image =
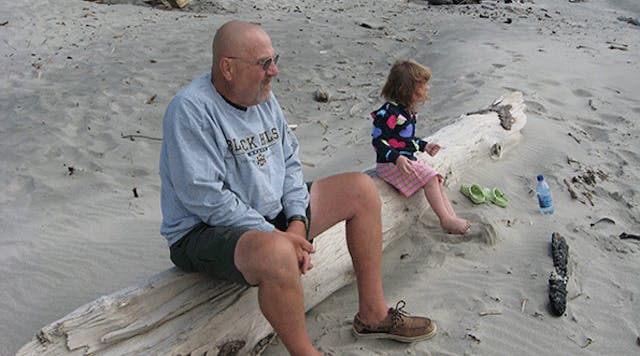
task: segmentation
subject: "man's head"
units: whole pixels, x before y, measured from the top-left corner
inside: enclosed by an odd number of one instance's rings
[[[224,24],[217,31],[214,38],[212,48],[213,59],[212,68],[212,80],[215,87],[225,98],[238,105],[247,106],[256,105],[269,99],[271,88],[271,81],[278,73],[276,62],[278,57],[275,53],[269,36],[259,25],[241,21],[232,21]]]

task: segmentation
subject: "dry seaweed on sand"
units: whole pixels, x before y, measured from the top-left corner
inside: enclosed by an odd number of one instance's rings
[[[482,0],[429,0],[427,1],[429,5],[456,5],[475,4],[480,4]]]
[[[640,19],[636,18],[621,16],[617,18],[620,21],[626,22],[633,25],[638,26],[640,26]]]
[[[632,234],[624,232],[619,235],[620,240],[621,239],[631,239],[640,240],[640,235]]]

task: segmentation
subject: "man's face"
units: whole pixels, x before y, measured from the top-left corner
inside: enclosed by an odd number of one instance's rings
[[[256,105],[269,99],[272,86],[271,80],[278,75],[279,71],[276,65],[276,55],[272,47],[269,37],[265,35],[260,35],[254,47],[249,49],[240,57],[230,57],[237,69],[234,81],[234,91],[238,98],[238,104],[246,106]]]

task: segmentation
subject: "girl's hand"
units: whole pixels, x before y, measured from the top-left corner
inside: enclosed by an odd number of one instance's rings
[[[398,168],[402,173],[406,175],[415,174],[415,170],[412,163],[411,162],[406,156],[401,155],[396,159],[396,164]]]
[[[439,151],[441,147],[440,145],[433,143],[428,143],[425,147],[424,152],[428,153],[431,156],[435,156]]]

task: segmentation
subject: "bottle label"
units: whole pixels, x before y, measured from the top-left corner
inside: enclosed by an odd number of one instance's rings
[[[551,195],[545,194],[547,195],[541,195],[539,193],[538,197],[538,200],[540,208],[548,208],[552,206],[552,200]]]

